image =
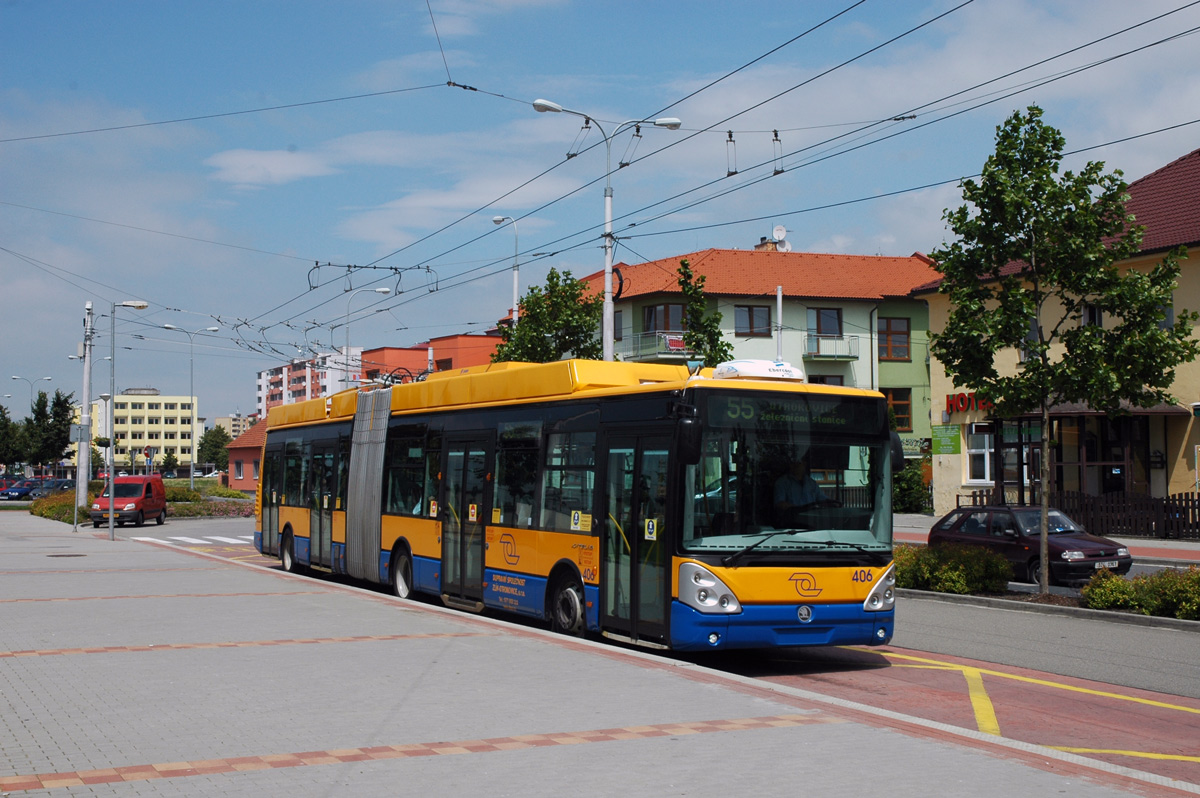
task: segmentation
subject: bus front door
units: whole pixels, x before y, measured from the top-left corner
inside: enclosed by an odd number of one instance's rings
[[[603,547],[602,614],[601,622],[604,627],[642,642],[666,642],[666,615],[669,599],[671,551],[664,527],[669,437],[657,436],[615,436],[610,438],[607,451],[606,512]]]
[[[317,444],[313,446],[311,476],[313,480],[312,499],[310,522],[311,565],[329,568],[331,563],[332,520],[336,494],[337,476],[335,469],[335,455],[336,447],[332,444]]]
[[[442,585],[443,599],[446,603],[482,610],[485,530],[490,514],[491,492],[491,444],[487,439],[473,438],[468,440],[448,439],[445,447],[440,516],[442,520]]]

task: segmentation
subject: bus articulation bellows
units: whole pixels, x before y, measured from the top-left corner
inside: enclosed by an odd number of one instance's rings
[[[259,480],[256,546],[261,553],[280,557],[286,570],[315,569],[387,585],[401,598],[421,593],[466,610],[492,608],[547,620],[553,629],[570,635],[597,634],[647,647],[693,650],[801,645],[880,644],[890,641],[895,620],[890,475],[903,457],[888,426],[885,400],[878,392],[810,384],[787,365],[741,361],[692,374],[685,366],[569,360],[546,364],[505,363],[432,374],[424,381],[357,391],[274,408],[269,412]]]

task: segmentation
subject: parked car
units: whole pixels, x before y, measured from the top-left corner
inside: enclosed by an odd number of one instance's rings
[[[108,520],[111,506],[115,524],[122,526],[127,522],[131,522],[138,526],[142,526],[146,520],[153,518],[158,525],[164,524],[166,514],[165,488],[161,476],[156,474],[148,476],[117,477],[112,485],[116,500],[111,505],[107,486],[91,505],[90,516],[94,526],[98,528]]]
[[[1014,579],[1040,583],[1040,507],[987,506],[983,507],[961,507],[949,513],[934,524],[929,534],[928,545],[963,544],[983,547],[1003,555],[1013,566]],[[1054,584],[1087,580],[1097,571],[1104,568],[1121,575],[1128,573],[1132,564],[1132,558],[1127,548],[1113,540],[1089,534],[1060,510],[1050,508],[1048,517],[1049,583]]]
[[[30,493],[41,486],[40,482],[36,480],[21,480],[0,492],[0,498],[9,501],[23,501],[30,499]]]

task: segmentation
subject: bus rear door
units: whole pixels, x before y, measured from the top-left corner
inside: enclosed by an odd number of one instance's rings
[[[491,513],[493,443],[490,437],[453,438],[448,436],[444,450],[441,506],[439,512],[442,522],[442,585],[443,601],[450,605],[479,610],[483,607],[483,588],[485,528]]]
[[[311,508],[310,525],[311,565],[327,568],[331,567],[332,527],[338,481],[335,469],[336,443],[323,441],[313,445],[311,475],[313,482],[312,494],[315,507]]]
[[[640,642],[666,643],[666,613],[669,602],[671,552],[664,527],[667,480],[667,464],[671,438],[661,435],[612,436],[608,439],[602,586],[602,626]]]
[[[262,535],[262,554],[278,554],[280,533],[279,524],[279,505],[282,497],[283,485],[283,446],[276,446],[265,450],[261,469],[260,488]]]

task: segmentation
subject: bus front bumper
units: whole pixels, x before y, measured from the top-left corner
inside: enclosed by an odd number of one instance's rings
[[[833,604],[743,605],[741,613],[729,615],[701,613],[678,601],[673,601],[671,615],[671,647],[676,650],[689,651],[790,646],[881,645],[890,641],[894,628],[895,611],[865,612],[860,604]],[[808,621],[800,621],[801,615],[807,615]]]

